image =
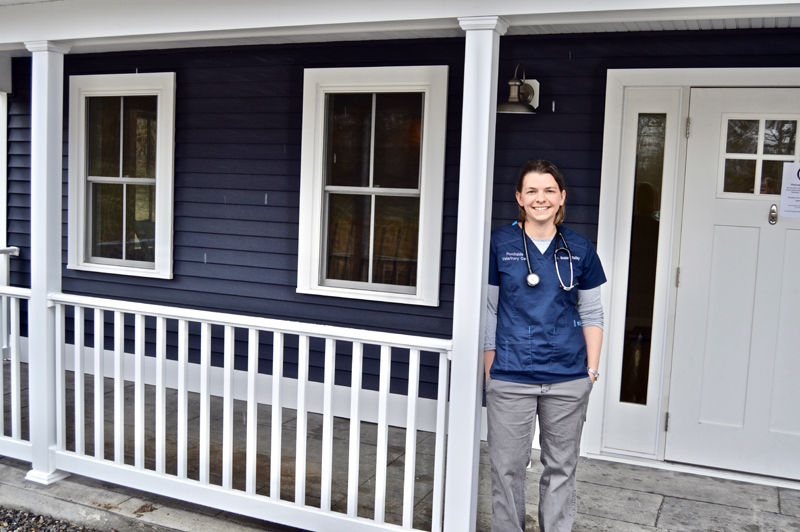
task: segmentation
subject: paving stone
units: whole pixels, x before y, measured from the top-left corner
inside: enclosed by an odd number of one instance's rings
[[[685,532],[796,532],[800,531],[800,518],[752,509],[743,509],[720,504],[713,504],[705,502],[667,497],[663,504],[657,526],[670,530],[678,530]]]
[[[640,525],[655,526],[658,518],[659,509],[663,501],[664,497],[660,495],[587,483],[579,483],[577,489],[579,513]]]
[[[229,512],[222,512],[217,516],[221,519],[225,519],[238,524],[247,526],[258,529],[264,529],[276,532],[303,532],[299,529],[281,525],[258,519]]]
[[[12,486],[4,486],[3,490],[0,490],[0,506],[13,507],[42,515],[58,516],[59,519],[96,529],[107,530],[115,530],[119,532],[175,532],[159,524],[152,524],[148,526],[106,510],[56,498],[43,493],[28,490]]]
[[[791,516],[800,517],[800,490],[794,490],[783,488],[779,488],[780,508],[782,514]]]
[[[577,473],[578,481],[668,496],[707,502],[757,511],[778,513],[778,500],[777,487],[763,486],[729,480],[613,462],[604,460],[582,460]]]
[[[679,529],[667,530],[667,529],[629,523],[611,519],[584,514],[579,512],[573,526],[572,532],[683,532]],[[537,532],[539,529],[533,529]]]
[[[100,508],[104,505],[115,506],[130,498],[130,496],[106,489],[92,482],[61,481],[45,486],[26,481],[25,476],[28,471],[28,467],[10,467],[3,464],[0,479],[1,491],[15,487],[44,495],[64,501],[68,501],[88,505],[96,505]]]

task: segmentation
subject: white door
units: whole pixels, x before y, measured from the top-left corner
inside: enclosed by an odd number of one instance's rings
[[[688,140],[674,343],[665,458],[670,460],[800,480],[800,323],[800,218],[779,218],[773,226],[768,219],[772,204],[780,207],[780,189],[775,187],[784,162],[798,162],[798,124],[800,120],[800,89],[692,89],[690,103],[691,134]]]

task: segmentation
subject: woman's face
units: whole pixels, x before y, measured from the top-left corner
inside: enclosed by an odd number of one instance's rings
[[[524,178],[521,192],[516,193],[517,202],[524,210],[526,217],[526,222],[542,226],[554,225],[555,216],[559,208],[565,201],[566,191],[561,191],[552,175],[534,172],[530,172]]]

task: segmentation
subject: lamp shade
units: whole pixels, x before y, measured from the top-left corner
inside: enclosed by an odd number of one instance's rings
[[[517,77],[517,71],[521,65],[517,65],[513,78],[508,82],[509,86],[509,97],[507,102],[499,104],[497,108],[497,113],[520,113],[535,114],[534,108],[530,102],[534,99],[535,93],[534,87],[525,81],[524,66],[523,69],[523,78],[521,82]],[[539,84],[534,81],[538,87]]]

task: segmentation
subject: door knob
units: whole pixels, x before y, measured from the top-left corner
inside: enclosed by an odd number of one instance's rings
[[[769,218],[768,217],[769,223],[774,226],[777,222],[778,218],[778,212],[777,205],[773,204],[770,209]]]

